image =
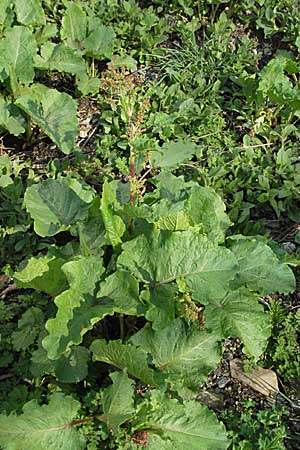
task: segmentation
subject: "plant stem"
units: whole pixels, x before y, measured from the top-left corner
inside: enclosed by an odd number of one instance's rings
[[[131,148],[130,155],[130,203],[132,204],[134,203],[135,195],[135,182],[134,184],[135,178],[135,156],[133,151]]]
[[[125,334],[124,323],[124,314],[120,314],[119,316],[120,332],[120,338],[123,342]]]

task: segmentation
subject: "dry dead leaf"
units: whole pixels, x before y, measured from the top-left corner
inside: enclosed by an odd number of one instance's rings
[[[243,369],[243,362],[238,359],[233,359],[230,363],[231,376],[239,381],[244,384],[250,387],[254,390],[266,396],[273,396],[279,392],[277,376],[272,370],[268,369],[264,369],[258,366],[251,372],[245,372]]]

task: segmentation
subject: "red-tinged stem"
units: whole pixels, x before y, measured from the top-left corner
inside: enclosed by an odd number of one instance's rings
[[[98,415],[94,417],[91,417],[75,420],[58,427],[59,428],[68,428],[85,423],[92,422],[96,421],[95,420],[103,421],[105,422],[107,420],[108,416],[104,415]]]
[[[131,204],[134,203],[135,197],[135,189],[134,185],[135,171],[135,165],[134,154],[132,153],[130,160],[130,202]]]
[[[89,422],[91,422],[95,421],[96,418],[95,417],[91,417],[89,418],[85,418],[77,420],[75,420],[71,422],[64,425],[64,428],[68,428],[74,426]]]

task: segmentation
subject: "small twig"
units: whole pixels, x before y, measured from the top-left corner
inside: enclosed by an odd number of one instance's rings
[[[8,373],[10,374],[6,374],[0,375],[0,381],[5,380],[5,379],[13,377],[15,375]]]
[[[6,288],[2,291],[1,290],[0,296],[1,300],[2,298],[3,300],[8,293],[19,289],[19,288],[15,283],[11,285]]]

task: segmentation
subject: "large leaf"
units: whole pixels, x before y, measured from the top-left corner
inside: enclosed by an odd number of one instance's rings
[[[1,127],[9,131],[10,134],[17,136],[25,132],[25,120],[22,114],[19,109],[12,104],[5,101],[3,97],[0,96],[0,127]]]
[[[234,278],[236,271],[236,258],[229,250],[217,246],[204,237],[190,231],[180,232],[154,231],[149,236],[141,235],[131,241],[123,243],[123,251],[118,260],[119,266],[125,267],[131,271],[140,279],[154,287],[169,283],[179,278],[184,278],[188,288],[192,290],[194,299],[204,303],[209,296],[220,296],[228,290],[229,281]]]
[[[134,395],[133,382],[128,377],[126,371],[121,372],[115,372],[110,374],[113,384],[105,389],[103,392],[103,396],[102,400],[105,419],[108,428],[113,431],[116,435],[121,424],[125,422],[134,415],[135,411],[133,399]]]
[[[30,371],[36,377],[42,377],[46,375],[52,375],[56,377],[60,383],[77,383],[83,380],[88,375],[88,363],[90,356],[89,352],[85,347],[79,346],[70,348],[58,360],[50,360],[47,356],[46,350],[39,346],[39,348],[32,353]]]
[[[193,142],[189,141],[180,141],[176,142],[170,142],[166,143],[162,146],[160,150],[152,152],[150,158],[150,162],[153,167],[158,168],[175,168],[179,165],[186,161],[191,159],[196,152],[196,146]]]
[[[35,85],[26,94],[18,97],[16,104],[34,119],[34,120],[58,147],[63,153],[68,154],[74,149],[76,139],[78,131],[77,106],[76,101],[69,95],[41,85]]]
[[[266,347],[271,330],[269,316],[258,302],[258,296],[244,289],[243,290],[230,292],[222,298],[210,300],[209,304],[205,308],[205,321],[206,327],[216,333],[221,337],[225,338],[230,337],[238,337],[243,341],[245,352],[256,359],[262,354]]]
[[[84,44],[85,50],[87,55],[97,59],[106,58],[110,59],[112,56],[113,47],[115,40],[116,36],[114,31],[111,26],[99,25],[95,30],[91,32],[85,40]]]
[[[257,292],[263,295],[267,295],[276,292],[287,294],[295,290],[295,278],[292,271],[287,264],[280,262],[275,254],[269,246],[264,243],[253,238],[245,238],[242,236],[237,236],[232,239],[231,251],[236,255],[239,265],[238,273],[232,284],[233,289],[246,285],[249,289]]]
[[[48,255],[44,255],[46,256],[34,257],[29,258],[13,275],[14,281],[18,287],[35,289],[36,290],[45,292],[51,295],[56,295],[67,287],[67,281],[64,274],[61,269],[61,265],[65,263],[63,259]]]
[[[48,405],[39,406],[35,399],[25,404],[23,408],[23,413],[19,416],[12,414],[8,416],[0,415],[0,445],[5,450],[57,450],[58,448],[66,450],[83,450],[85,447],[85,440],[82,434],[77,432],[75,428],[71,426],[73,420],[77,417],[81,404],[70,396],[66,396],[60,393],[56,393],[51,396]]]
[[[65,40],[68,46],[80,49],[82,49],[84,40],[86,36],[87,30],[87,17],[79,3],[69,1],[65,4],[67,4],[66,12],[62,19],[61,36],[62,40]]]
[[[181,319],[176,319],[171,325],[159,331],[154,331],[150,328],[146,327],[131,337],[131,341],[152,356],[153,364],[157,367],[165,374],[172,385],[178,386],[182,385],[196,391],[201,383],[205,380],[209,372],[215,368],[218,364],[220,359],[220,347],[218,343],[218,335],[201,331],[200,332],[198,323],[190,324]]]
[[[133,345],[128,344],[124,344],[119,340],[106,342],[104,339],[94,340],[90,348],[93,354],[93,360],[100,361],[112,365],[122,370],[126,369],[129,375],[139,379],[148,385],[159,387],[163,385],[164,381],[164,376],[157,371],[151,369],[148,365],[147,353],[141,349]]]
[[[51,332],[52,338],[45,339],[45,343],[49,341],[49,350],[51,353],[51,339],[57,339],[57,344],[56,357],[60,357],[61,353],[68,347],[73,344],[77,345],[81,343],[84,335],[88,331],[92,329],[94,325],[108,315],[119,313],[137,316],[145,315],[145,306],[139,301],[138,290],[138,283],[129,273],[118,271],[108,277],[100,284],[100,288],[96,299],[94,296],[80,293],[79,290],[72,289],[61,294],[55,301],[59,309],[56,318],[47,322],[47,327],[51,325]],[[84,287],[85,280],[79,276]]]
[[[209,410],[206,406],[194,401],[186,401],[182,403],[175,399],[171,399],[160,392],[153,391],[151,394],[151,409],[147,413],[146,423],[147,449],[152,450],[226,450],[229,444],[226,435],[226,431],[224,425],[218,421],[214,413]],[[137,420],[143,420],[138,415]]]
[[[29,25],[41,25],[45,24],[45,17],[43,9],[40,0],[15,0],[15,4],[17,17],[18,22],[28,26]]]
[[[82,200],[80,192],[75,194],[74,188],[67,179],[62,178],[57,180],[49,179],[37,184],[28,187],[25,193],[24,202],[27,210],[34,220],[34,228],[36,233],[41,236],[52,236],[64,230],[68,229],[69,226],[85,219],[90,204]]]
[[[148,309],[145,315],[148,321],[152,321],[152,328],[155,330],[159,330],[167,326],[172,323],[175,318],[175,301],[176,283],[170,283],[170,284],[159,286],[155,288],[151,288],[143,292],[143,297],[147,299],[149,303]]]
[[[70,285],[70,289],[62,293],[55,299],[55,303],[58,309],[56,317],[47,321],[46,326],[49,335],[44,338],[43,342],[43,346],[47,351],[49,359],[58,359],[61,355],[73,342],[70,332],[69,323],[73,318],[74,312],[78,308],[84,303],[86,295],[92,295],[96,285],[104,271],[101,258],[97,256],[91,256],[89,257],[81,257],[77,260],[68,262],[63,265],[62,269],[66,276]]]
[[[48,70],[54,70],[67,73],[78,74],[85,73],[86,69],[84,60],[81,56],[77,54],[75,50],[63,44],[55,44],[51,42],[46,42],[41,49],[41,56],[36,57],[35,62],[37,67],[41,69]]]
[[[105,180],[103,187],[101,202],[101,210],[106,231],[106,236],[109,242],[114,246],[118,245],[122,242],[121,238],[124,233],[126,229],[125,225],[122,219],[115,212],[119,205],[117,201],[116,194],[112,187],[110,183]]]
[[[193,188],[191,194],[185,204],[185,211],[192,225],[201,225],[205,233],[209,238],[218,242],[223,242],[224,238],[225,232],[229,227],[231,223],[225,211],[225,205],[220,196],[212,189],[208,187],[196,186],[198,187]]]
[[[15,26],[7,31],[5,38],[1,46],[2,53],[0,62],[5,61],[5,66],[7,73],[11,73],[11,76],[15,76],[22,83],[26,85],[30,84],[34,77],[34,71],[33,60],[36,54],[37,50],[36,42],[32,33],[30,30],[23,26]]]
[[[300,104],[299,91],[293,85],[288,76],[285,75],[285,71],[288,59],[280,55],[271,60],[263,69],[260,74],[260,80],[257,91],[257,97],[262,103],[268,96],[271,102],[289,106],[299,110]]]

